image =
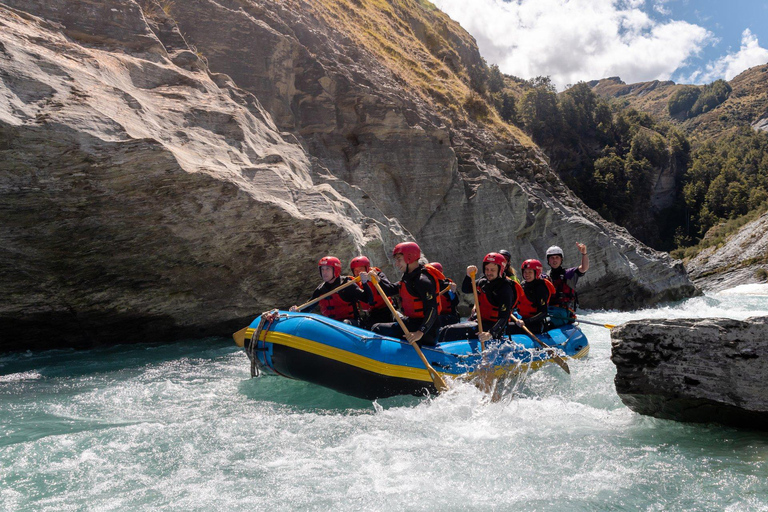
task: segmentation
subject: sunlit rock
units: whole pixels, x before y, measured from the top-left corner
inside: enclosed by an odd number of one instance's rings
[[[696,422],[715,422],[729,425],[768,430],[768,395],[765,385],[768,374],[768,317],[756,317],[742,321],[727,319],[639,320],[626,323],[612,330],[612,359],[617,369],[615,384],[617,392],[624,403],[633,410],[639,413],[672,420]]]

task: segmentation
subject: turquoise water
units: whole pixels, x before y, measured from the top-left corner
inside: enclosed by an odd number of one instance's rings
[[[171,345],[123,346],[83,352],[60,350],[0,357],[0,510],[23,511],[114,510],[531,510],[554,511],[593,510],[693,510],[768,511],[768,434],[709,425],[691,425],[639,416],[623,406],[614,391],[609,332],[601,327],[582,326],[592,344],[589,358],[570,362],[570,377],[554,364],[527,375],[509,387],[502,401],[493,404],[476,388],[466,383],[435,399],[403,397],[370,403],[307,384],[274,377],[250,379],[248,358],[227,339],[209,339]],[[590,312],[583,318],[602,323],[619,323],[638,318],[726,316],[739,319],[768,314],[768,296],[726,295],[693,299],[678,306],[626,313]]]

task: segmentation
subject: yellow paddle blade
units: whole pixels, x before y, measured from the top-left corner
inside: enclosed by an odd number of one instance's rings
[[[246,331],[249,327],[246,327],[242,329],[233,334],[233,338],[235,342],[238,347],[244,347],[244,342]]]

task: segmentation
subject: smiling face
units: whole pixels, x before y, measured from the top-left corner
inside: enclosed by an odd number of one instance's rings
[[[492,263],[486,263],[483,270],[484,274],[488,280],[496,279],[499,275],[499,265]]]
[[[326,283],[330,283],[335,280],[334,272],[334,268],[331,266],[321,266],[320,269],[322,278]]]
[[[558,255],[552,255],[547,258],[549,266],[554,269],[559,268],[561,265],[563,260],[562,256]]]
[[[523,278],[526,282],[530,282],[534,280],[535,278],[535,271],[532,269],[528,268],[523,270],[522,275],[523,273]]]
[[[402,273],[406,273],[407,269],[407,264],[405,258],[403,254],[400,253],[395,255],[394,260],[394,264],[397,270]]]

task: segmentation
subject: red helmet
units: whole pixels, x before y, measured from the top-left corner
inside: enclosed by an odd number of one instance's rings
[[[339,277],[341,273],[341,263],[339,259],[335,257],[331,256],[326,256],[321,258],[318,263],[318,267],[329,266],[333,268],[334,272],[334,277]],[[322,276],[322,270],[321,273]]]
[[[350,270],[354,271],[354,268],[360,267],[364,267],[367,273],[370,269],[370,259],[365,256],[359,256],[351,260],[350,265]]]
[[[507,260],[501,253],[491,252],[486,255],[483,260],[483,268],[484,270],[487,263],[493,263],[499,265],[499,274],[501,275],[504,271],[507,264]]]
[[[419,260],[421,253],[420,247],[414,242],[406,242],[397,244],[393,250],[392,255],[393,257],[398,254],[402,254],[405,260],[406,264],[410,264]]]
[[[542,264],[539,260],[533,259],[528,259],[523,262],[521,269],[523,271],[526,269],[533,269],[535,273],[535,279],[540,278],[543,268]]]
[[[443,272],[443,267],[441,263],[437,262],[432,262],[428,264],[438,269],[442,274]]]

